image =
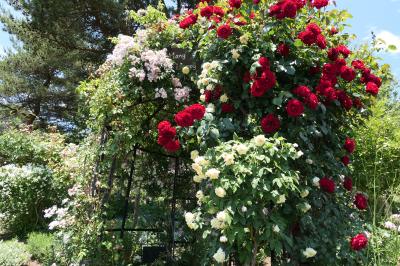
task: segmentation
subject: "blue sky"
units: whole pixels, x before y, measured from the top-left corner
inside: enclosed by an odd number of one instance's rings
[[[357,34],[358,37],[356,42],[364,42],[371,39],[371,30],[380,38],[384,39],[386,43],[396,45],[398,49],[392,52],[384,52],[379,55],[383,58],[383,63],[391,64],[393,72],[400,81],[400,0],[336,0],[337,7],[341,9],[347,9],[354,17],[348,21],[353,26],[346,31]],[[1,30],[0,31],[0,54],[3,52],[4,48],[9,48],[11,45],[8,34]],[[4,6],[6,1],[0,0],[0,5]],[[170,4],[173,0],[167,0]]]

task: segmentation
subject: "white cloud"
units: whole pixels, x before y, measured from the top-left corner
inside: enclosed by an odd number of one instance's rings
[[[397,49],[395,50],[390,49],[389,52],[394,53],[400,53],[400,36],[396,35],[389,31],[383,30],[384,31],[380,31],[376,36],[379,42],[378,47],[386,48],[390,45],[392,45],[396,46]]]

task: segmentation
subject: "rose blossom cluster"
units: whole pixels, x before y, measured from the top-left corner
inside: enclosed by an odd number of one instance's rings
[[[277,19],[291,18],[295,18],[297,14],[298,11],[305,6],[306,2],[305,0],[280,0],[279,2],[271,6],[269,10],[269,15],[274,17]]]
[[[326,40],[320,28],[317,24],[313,23],[309,23],[306,27],[307,28],[303,31],[299,33],[298,37],[304,44],[309,45],[317,44],[319,48],[324,49],[325,49],[327,45]]]
[[[276,84],[276,78],[275,74],[271,71],[270,66],[270,62],[268,58],[266,57],[260,57],[258,61],[260,68],[257,69],[253,76],[251,76],[252,84],[250,88],[250,94],[254,97],[262,97],[265,93],[273,88]]]
[[[166,151],[170,152],[174,152],[178,151],[180,147],[180,143],[177,137],[177,131],[175,127],[173,127],[169,121],[163,121],[158,124],[158,144],[164,147]],[[189,127],[193,125],[196,120],[201,120],[204,116],[206,110],[204,106],[200,104],[194,104],[187,107],[183,110],[179,112],[175,115],[174,119],[177,125],[181,127]]]

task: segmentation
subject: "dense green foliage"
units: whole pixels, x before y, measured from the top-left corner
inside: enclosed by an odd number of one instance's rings
[[[55,243],[54,238],[51,234],[34,232],[29,234],[26,243],[26,247],[28,252],[32,255],[32,259],[36,260],[45,265],[51,265],[54,260],[55,255],[54,248]]]
[[[31,256],[28,252],[26,248],[25,244],[21,243],[16,240],[10,240],[8,241],[0,241],[0,265],[5,266],[22,266],[26,265],[29,261]]]

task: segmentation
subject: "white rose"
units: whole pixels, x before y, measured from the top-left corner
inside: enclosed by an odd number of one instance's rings
[[[221,211],[219,212],[218,212],[216,217],[218,221],[223,222],[225,222],[227,218],[227,214],[226,211]]]
[[[196,175],[200,175],[201,177],[202,173],[202,167],[199,165],[201,164],[195,163],[192,164],[192,169],[198,174]]]
[[[304,203],[300,208],[303,213],[304,213],[308,212],[311,208],[311,205],[308,203]]]
[[[282,204],[285,203],[286,199],[285,195],[279,195],[277,202],[278,204]]]
[[[206,111],[207,109],[207,112],[211,113],[215,112],[215,105],[211,103],[210,102],[207,106]]]
[[[205,174],[206,177],[208,177],[212,180],[218,179],[220,172],[220,171],[214,168],[210,168],[212,169],[207,170]]]
[[[237,145],[234,147],[237,152],[241,155],[243,155],[247,153],[249,149],[246,145],[242,144],[238,144],[240,145]]]
[[[228,166],[234,164],[234,155],[232,154],[223,154],[222,156],[224,160],[225,164],[226,165]]]
[[[241,44],[247,45],[246,44],[248,43],[249,37],[249,36],[245,34],[246,35],[242,35],[239,39]]]
[[[303,199],[304,198],[308,196],[309,195],[309,191],[306,189],[304,190],[300,193],[300,195]]]
[[[208,62],[207,62],[203,64],[203,69],[209,70],[211,68],[211,64]]]
[[[306,163],[311,165],[312,163],[313,165],[313,160],[309,159],[306,159]]]
[[[221,243],[226,243],[228,240],[226,236],[221,236],[219,240]]]
[[[190,68],[186,66],[182,68],[182,73],[186,75],[190,73]]]
[[[213,259],[218,263],[223,263],[225,260],[225,253],[220,247],[217,252],[213,255]]]
[[[200,101],[205,102],[206,100],[206,96],[204,94],[200,96]]]
[[[317,251],[312,248],[305,248],[307,249],[303,251],[303,255],[307,258],[309,258],[314,257],[317,253]]]
[[[276,233],[279,233],[280,231],[280,229],[278,225],[274,225],[273,227],[273,231]]]
[[[247,207],[246,206],[242,206],[241,211],[244,212],[242,213],[247,212]]]
[[[197,150],[193,150],[190,155],[191,155],[191,158],[194,162],[195,159],[199,157],[199,152]]]
[[[212,228],[216,229],[220,229],[222,225],[222,222],[217,219],[218,218],[213,218],[210,222]]]
[[[220,97],[220,101],[223,103],[227,102],[228,100],[228,96],[225,94],[224,94]]]
[[[197,199],[201,201],[204,197],[204,193],[200,190],[198,192],[197,190],[196,197]]]
[[[214,89],[214,84],[208,84],[206,88],[208,91],[213,91]]]
[[[226,196],[226,192],[222,187],[219,187],[215,188],[215,193],[218,197],[223,198]]]
[[[195,175],[193,178],[193,181],[197,183],[199,183],[203,180],[202,179],[199,175]]]
[[[264,145],[266,141],[266,139],[264,135],[259,135],[255,137],[254,136],[254,141],[256,146],[260,146],[259,147]]]
[[[313,181],[313,185],[317,187],[321,186],[320,185],[319,183],[320,179],[318,177],[314,177],[312,181]]]
[[[232,53],[232,57],[235,61],[236,60],[240,58],[240,53],[235,49],[234,49],[230,52]]]

